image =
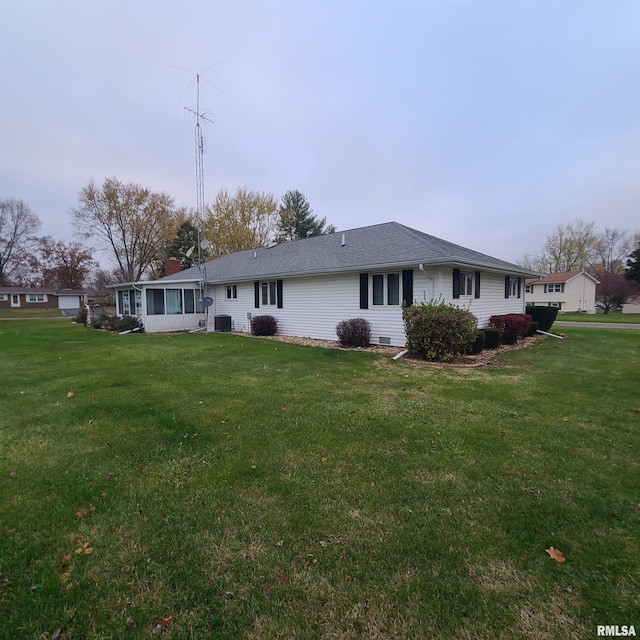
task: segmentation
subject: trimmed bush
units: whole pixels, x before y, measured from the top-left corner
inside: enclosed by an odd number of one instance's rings
[[[475,339],[477,327],[477,320],[471,312],[443,302],[431,302],[409,306],[403,309],[403,318],[407,343],[407,348],[412,356],[426,360],[447,362],[453,360],[456,355],[464,353],[467,348]]]
[[[271,336],[277,334],[277,319],[270,315],[262,315],[260,316],[253,316],[251,319],[251,334],[258,336]]]
[[[468,354],[475,355],[479,353],[484,349],[485,345],[485,335],[483,331],[478,331],[476,334],[475,340],[468,346],[466,350]]]
[[[532,317],[532,320],[539,323],[538,329],[548,332],[551,328],[557,317],[558,309],[553,307],[535,306],[531,305],[526,307],[526,313]]]
[[[494,328],[485,328],[481,331],[483,331],[485,338],[485,349],[494,349],[498,347],[502,342],[502,329]]]
[[[143,324],[137,317],[127,315],[119,317],[106,314],[107,313],[101,313],[91,321],[91,327],[95,329],[102,329],[114,332],[131,331],[136,329],[140,332],[144,332]]]
[[[114,324],[114,331],[122,332],[123,331],[132,331],[136,329],[141,332],[145,331],[144,330],[142,322],[135,316],[126,315],[116,318],[116,322]]]
[[[495,328],[499,328],[503,330],[502,340],[504,344],[514,344],[527,333],[531,320],[531,316],[527,314],[504,314],[491,316],[489,320],[489,326]]]
[[[534,336],[539,328],[539,323],[534,321],[532,321],[526,334],[526,337],[529,337]]]
[[[360,318],[352,318],[354,319],[344,320],[338,323],[336,327],[336,333],[341,345],[345,347],[365,347],[369,346],[371,339],[371,328],[370,324],[366,319]]]

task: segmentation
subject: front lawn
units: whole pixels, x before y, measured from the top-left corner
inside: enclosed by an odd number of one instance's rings
[[[640,342],[635,331],[566,328],[566,339],[542,338],[534,347],[508,352],[486,368],[435,367],[364,352],[311,347],[227,334],[113,335],[70,324],[5,321],[0,330],[0,638],[93,638],[346,639],[595,639],[597,625],[634,625],[640,634],[640,468]],[[567,560],[559,564],[545,550],[558,548]]]
[[[559,321],[599,322],[612,323],[633,324],[640,323],[640,314],[614,312],[612,311],[607,314],[599,311],[595,314],[577,313],[558,313],[556,320]]]

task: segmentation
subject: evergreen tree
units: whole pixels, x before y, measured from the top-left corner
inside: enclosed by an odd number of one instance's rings
[[[278,213],[279,217],[278,222],[278,242],[305,238],[335,231],[333,226],[325,228],[326,218],[319,220],[314,214],[306,197],[299,190],[288,190],[282,198]]]
[[[625,272],[625,278],[629,280],[640,282],[640,242],[638,242],[638,246],[635,251],[630,254],[627,260],[627,268]]]
[[[181,262],[181,269],[183,270],[193,266],[195,260],[198,256],[198,243],[199,237],[197,228],[191,221],[187,220],[178,227],[175,237],[171,241],[166,244],[163,254],[162,272],[164,276],[164,260],[171,258],[178,258]],[[202,258],[206,259],[206,251],[201,248],[200,253]]]

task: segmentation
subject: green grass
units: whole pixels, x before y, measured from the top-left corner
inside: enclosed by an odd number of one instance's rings
[[[633,324],[640,323],[640,314],[626,313],[625,314],[611,311],[607,315],[599,311],[595,314],[577,313],[558,313],[556,320],[561,321],[600,322],[613,323],[628,323]]]
[[[0,318],[15,319],[20,319],[27,318],[31,319],[36,318],[62,318],[64,317],[60,309],[32,308],[26,308],[23,307],[19,308],[6,308],[0,309]]]
[[[316,348],[225,334],[136,335],[116,336],[65,323],[2,322],[0,332],[0,638],[48,638],[60,628],[65,639],[138,638],[161,637],[247,639],[368,638],[595,639],[597,624],[640,624],[640,468],[640,341],[636,331],[567,328],[565,341],[545,337],[533,347],[507,353],[488,368],[464,369],[416,364],[362,352]],[[558,564],[544,552],[550,545],[563,551],[568,561]]]

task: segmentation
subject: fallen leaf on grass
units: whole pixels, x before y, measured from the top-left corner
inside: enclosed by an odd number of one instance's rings
[[[91,512],[95,510],[95,506],[91,504],[90,504],[88,508],[80,508],[76,513],[77,518],[82,518],[86,516]]]
[[[178,616],[175,615],[165,617],[161,617],[158,623],[152,630],[151,632],[153,635],[157,635],[163,632],[172,621]]]
[[[329,457],[323,456],[321,459],[322,462],[327,462],[328,458]]]
[[[550,557],[560,563],[565,563],[566,559],[563,553],[553,547],[549,547],[551,548],[545,550],[549,555]]]
[[[17,477],[17,473],[16,471],[12,471],[11,473],[10,471],[9,477],[11,478],[15,478]]]
[[[136,623],[135,622],[132,618],[128,616],[126,619],[126,624],[129,629],[132,629],[136,627]]]
[[[70,398],[74,396],[74,393],[70,391],[66,395],[67,398]]]
[[[50,636],[50,640],[57,640],[60,636],[62,630],[60,629],[62,628],[59,628],[52,632]]]
[[[70,577],[73,567],[72,565],[65,563],[60,566],[59,570],[60,574],[60,579],[62,583],[67,583]]]

